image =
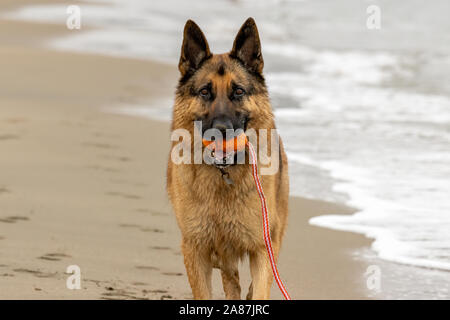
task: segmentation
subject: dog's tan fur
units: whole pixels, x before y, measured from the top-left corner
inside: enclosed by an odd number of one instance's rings
[[[238,263],[245,255],[249,255],[252,282],[246,299],[269,299],[273,277],[264,242],[262,224],[261,205],[251,173],[251,166],[247,163],[228,167],[227,170],[234,183],[230,185],[226,184],[218,169],[211,165],[204,164],[175,164],[169,159],[167,171],[167,188],[182,235],[182,249],[186,270],[192,290],[195,299],[211,299],[211,274],[213,268],[220,268],[226,299],[241,299],[238,269]],[[210,112],[198,97],[192,94],[192,88],[206,81],[211,81],[216,92],[226,91],[232,81],[236,81],[252,87],[252,94],[245,98],[244,102],[236,108],[236,112],[244,112],[249,115],[248,129],[275,129],[271,106],[262,75],[262,55],[254,64],[239,60],[239,53],[245,61],[245,52],[236,53],[238,37],[244,35],[243,45],[248,47],[246,35],[257,37],[248,41],[260,41],[254,21],[250,18],[243,24],[231,53],[216,55],[211,54],[205,38],[204,49],[201,53],[196,52],[203,61],[194,71],[186,61],[186,44],[190,41],[189,32],[195,32],[194,36],[204,36],[192,20],[186,24],[182,53],[179,66],[182,76],[177,92],[173,112],[172,130],[183,128],[189,131],[193,138],[194,130],[193,121]],[[274,254],[277,259],[287,220],[289,190],[287,168],[287,159],[280,140],[280,169],[275,175],[266,175],[261,177],[269,211]],[[218,68],[224,68],[225,72],[221,75],[217,73]],[[266,141],[269,148],[271,154],[270,141]],[[191,72],[187,81],[187,72]],[[178,143],[173,141],[172,147]]]

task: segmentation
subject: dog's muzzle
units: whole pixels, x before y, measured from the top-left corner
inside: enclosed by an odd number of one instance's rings
[[[211,153],[212,161],[212,165],[216,166],[218,168],[222,168],[222,169],[232,165],[236,164],[236,152],[232,151],[228,152],[212,151]]]

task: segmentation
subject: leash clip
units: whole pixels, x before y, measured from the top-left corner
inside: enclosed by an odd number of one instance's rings
[[[222,177],[227,184],[229,185],[233,185],[234,183],[232,179],[230,177],[229,173],[223,169],[221,168],[219,168],[220,172],[222,173]]]

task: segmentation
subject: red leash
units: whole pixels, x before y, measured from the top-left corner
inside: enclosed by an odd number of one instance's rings
[[[252,160],[252,173],[258,193],[260,198],[263,220],[263,224],[264,238],[265,244],[268,254],[271,266],[275,280],[279,288],[286,300],[291,300],[291,299],[279,275],[275,260],[273,253],[271,238],[270,234],[269,219],[268,211],[265,198],[261,184],[259,179],[257,165],[257,158],[253,146],[247,139],[246,143],[249,149]]]

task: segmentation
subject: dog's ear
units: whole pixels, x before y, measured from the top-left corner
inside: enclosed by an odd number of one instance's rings
[[[248,18],[242,26],[239,31],[234,41],[233,47],[230,53],[230,56],[239,60],[252,72],[255,72],[261,74],[263,69],[264,64],[262,55],[261,51],[261,47],[259,35],[256,24],[253,18]]]
[[[183,41],[181,51],[181,55],[178,67],[180,72],[183,76],[190,72],[192,73],[199,68],[200,64],[211,56],[208,43],[203,33],[196,23],[192,20],[188,20],[185,25],[184,32]]]

